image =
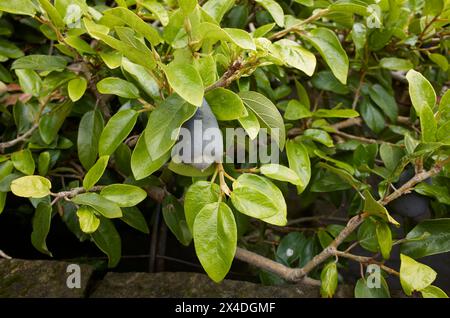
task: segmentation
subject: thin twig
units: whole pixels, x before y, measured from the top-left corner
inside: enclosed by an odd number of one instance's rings
[[[23,134],[12,140],[0,143],[0,152],[3,153],[5,148],[8,148],[15,145],[20,142],[25,140],[30,136],[32,135],[34,131],[38,128],[38,124],[34,124],[30,129]]]

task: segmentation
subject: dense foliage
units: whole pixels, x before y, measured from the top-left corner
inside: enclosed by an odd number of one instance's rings
[[[81,241],[92,240],[108,257],[110,267],[115,267],[121,259],[121,238],[114,225],[122,221],[147,234],[149,230],[145,216],[155,212],[155,202],[162,204],[162,214],[169,229],[183,245],[193,244],[203,267],[212,280],[219,282],[228,274],[234,258],[258,266],[262,282],[299,281],[320,285],[323,297],[332,297],[339,283],[347,279],[337,274],[352,262],[361,263],[361,276],[355,286],[355,297],[389,297],[389,288],[383,276],[397,276],[406,295],[417,292],[424,297],[446,297],[444,291],[433,285],[437,272],[419,261],[421,257],[450,252],[450,151],[450,105],[448,56],[450,1],[392,0],[329,1],[325,0],[177,0],[0,0],[0,152],[0,213],[18,213],[13,207],[21,205],[33,210],[31,242],[38,251],[51,255],[45,241],[54,218],[60,218]],[[222,129],[242,127],[252,141],[264,127],[273,135],[267,145],[275,143],[281,153],[276,163],[215,163],[205,170],[170,159],[180,128],[208,104]],[[382,268],[379,288],[370,288],[364,269],[372,265]],[[400,268],[390,268],[385,262],[399,253],[392,246],[400,246]],[[367,252],[363,255],[351,254],[357,245]]]

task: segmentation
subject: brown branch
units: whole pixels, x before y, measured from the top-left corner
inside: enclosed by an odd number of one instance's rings
[[[244,65],[241,59],[237,59],[232,63],[228,69],[221,77],[218,81],[211,85],[206,88],[205,91],[206,92],[216,88],[229,86],[233,81],[237,79],[240,75],[239,71],[243,68]]]
[[[265,270],[276,274],[284,279],[288,281],[299,281],[309,285],[320,286],[320,281],[315,280],[305,276],[299,279],[293,279],[293,277],[297,275],[294,274],[300,269],[290,268],[279,263],[271,260],[265,257],[259,255],[253,252],[237,247],[235,257],[237,259]]]
[[[375,264],[388,273],[393,275],[400,276],[399,272],[398,272],[391,268],[378,261],[377,261],[370,257],[366,257],[352,254],[349,253],[336,250],[335,253],[336,256],[350,259],[360,263],[361,264]]]
[[[34,124],[30,129],[23,134],[12,140],[0,143],[0,152],[3,153],[6,147],[7,148],[13,146],[20,142],[25,140],[30,136],[31,136],[34,131],[38,128],[38,124]]]
[[[88,192],[85,188],[81,187],[77,187],[70,190],[58,192],[56,193],[51,193],[52,196],[56,198],[50,203],[53,205],[61,199],[66,199],[66,200],[74,197],[79,194],[83,193]],[[93,192],[100,191],[105,186],[98,185],[100,186],[95,186],[90,189],[89,188],[89,192]]]

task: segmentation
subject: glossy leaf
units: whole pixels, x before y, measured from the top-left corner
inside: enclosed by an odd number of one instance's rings
[[[237,119],[248,116],[248,113],[242,102],[241,98],[236,94],[230,90],[222,88],[217,88],[207,93],[205,97],[213,112],[217,120],[224,120],[224,121]]]
[[[163,67],[164,72],[170,85],[176,93],[177,93],[185,100],[192,105],[199,106],[203,103],[203,99],[204,89],[201,77],[197,70],[190,64],[173,62],[168,65]]]
[[[335,262],[330,262],[322,269],[321,276],[321,284],[320,291],[323,298],[332,298],[336,290],[338,283],[338,277],[337,266]]]
[[[109,160],[109,156],[107,155],[105,156],[101,156],[97,161],[89,170],[84,177],[83,182],[83,187],[87,190],[91,189],[100,179],[102,176],[107,166]]]
[[[119,206],[115,203],[103,197],[96,193],[91,192],[87,193],[83,193],[76,196],[71,200],[78,205],[86,205],[91,207],[104,216],[108,218],[118,218],[122,217],[122,212]]]
[[[14,168],[27,175],[31,175],[34,173],[35,167],[35,163],[30,150],[29,149],[25,149],[12,153],[11,158]]]
[[[112,94],[117,95],[121,97],[133,99],[139,98],[139,90],[131,83],[119,78],[115,77],[109,77],[103,79],[97,83],[97,88],[100,93],[105,94]]]
[[[129,134],[133,128],[137,120],[138,114],[135,110],[131,109],[127,109],[118,112],[110,118],[102,132],[98,143],[99,151],[99,156],[109,155],[113,154],[117,148],[125,139]]]
[[[260,219],[268,223],[281,226],[286,224],[286,204],[283,196],[280,190],[270,181],[263,177],[251,174],[242,174],[237,180],[233,182],[233,190],[231,194],[231,200],[235,208],[240,212],[249,216]]]
[[[77,101],[83,96],[85,91],[87,87],[87,80],[83,77],[78,77],[78,78],[70,80],[68,84],[68,93],[70,98],[73,102]]]
[[[307,149],[305,146],[292,140],[288,140],[286,144],[286,151],[290,168],[295,171],[299,178],[301,182],[297,187],[297,191],[299,194],[303,192],[308,184],[310,180],[311,176],[311,165],[310,160]]]
[[[414,258],[420,258],[426,256],[433,255],[450,251],[450,219],[434,219],[432,220],[426,220],[420,223],[409,232],[406,237],[407,241],[401,244],[401,252],[404,254]]]
[[[121,207],[131,207],[137,205],[145,199],[147,195],[146,191],[145,191],[140,188],[136,186],[125,184],[113,184],[105,187],[101,190],[100,195],[105,198],[109,200],[114,202]]]
[[[50,180],[40,176],[25,176],[16,179],[11,182],[11,190],[16,196],[32,198],[41,198],[46,196],[50,194],[51,183]]]
[[[433,269],[428,266],[418,262],[411,258],[403,254],[400,254],[401,263],[400,270],[400,281],[403,289],[406,295],[410,296],[413,291],[420,291],[431,285],[435,279],[437,274]]]
[[[192,235],[188,227],[183,207],[179,201],[172,195],[165,196],[162,206],[162,212],[164,220],[166,224],[181,244],[188,246],[192,239]]]
[[[92,239],[99,249],[103,252],[108,256],[108,267],[115,267],[119,263],[121,256],[121,238],[114,225],[110,220],[104,218],[100,218],[100,227],[95,232],[91,234]]]
[[[49,203],[40,202],[37,207],[34,214],[32,223],[33,227],[33,230],[31,234],[31,241],[33,245],[39,252],[52,256],[51,252],[47,249],[46,239],[49,232],[52,214],[52,207]]]
[[[209,203],[201,209],[195,219],[193,232],[196,253],[203,267],[210,278],[216,282],[220,282],[227,274],[231,266],[236,249],[237,239],[237,231],[236,224],[232,210],[223,202]]]
[[[103,118],[100,112],[96,110],[92,110],[85,113],[81,119],[78,130],[77,145],[77,151],[79,159],[81,163],[85,169],[90,169],[96,160],[99,146],[99,142],[100,136],[103,130],[104,124]]]
[[[147,126],[144,133],[148,152],[153,160],[160,158],[170,150],[175,143],[178,137],[180,126],[195,114],[196,108],[182,99],[179,95],[174,94],[165,99],[150,115]]]
[[[324,28],[317,28],[312,30],[309,34],[305,36],[319,52],[326,62],[335,76],[342,84],[346,84],[349,65],[348,57],[346,53],[342,47],[340,42],[338,38],[334,32],[328,29]]]
[[[91,233],[95,232],[98,228],[100,224],[100,220],[95,214],[95,210],[92,208],[88,206],[81,206],[77,211],[77,216],[79,221],[80,229],[85,233]]]
[[[284,124],[283,119],[281,115],[276,107],[268,98],[261,94],[253,91],[248,91],[246,92],[240,92],[239,95],[246,106],[252,110],[259,119],[262,127],[268,128],[270,133],[277,143],[281,151],[284,147],[286,136]]]
[[[208,204],[218,202],[220,195],[220,190],[219,185],[205,181],[198,181],[190,186],[187,191],[185,195],[184,202],[184,208],[186,221],[189,229],[193,233],[194,222],[198,213],[202,208]]]

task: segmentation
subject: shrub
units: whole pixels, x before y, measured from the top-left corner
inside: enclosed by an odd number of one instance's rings
[[[448,91],[449,1],[317,1],[143,0],[97,1],[0,0],[0,84],[1,120],[0,207],[11,214],[18,202],[34,209],[31,244],[42,253],[52,255],[45,242],[53,218],[60,218],[80,240],[91,239],[108,257],[110,267],[115,267],[121,259],[121,238],[114,225],[122,221],[147,234],[149,230],[142,210],[154,209],[154,202],[160,203],[166,225],[184,246],[193,243],[201,264],[212,280],[219,282],[227,275],[234,258],[259,267],[262,282],[297,281],[320,285],[323,297],[332,297],[338,284],[338,272],[350,262],[360,263],[362,268],[379,269],[384,273],[375,279],[372,272],[356,281],[356,297],[387,297],[390,293],[383,274],[398,276],[405,293],[420,292],[423,297],[445,297],[445,293],[433,284],[437,272],[414,259],[450,251],[450,173],[449,169],[450,95]],[[270,149],[271,162],[247,157],[241,162],[218,159],[211,165],[193,145],[209,145],[233,155],[222,137],[229,137],[230,128],[243,128],[248,137],[233,150],[243,149],[250,153],[250,145]],[[183,151],[193,150],[187,159],[201,158],[197,163],[171,155],[179,137],[195,130],[194,118],[208,128],[220,127],[222,133],[209,140],[190,139]],[[387,266],[394,245],[400,245],[400,270]],[[371,257],[351,253],[356,244],[371,253]],[[406,236],[392,231],[401,224]],[[369,282],[378,281],[378,288],[370,288]],[[308,222],[306,228],[296,227],[301,222]],[[258,137],[268,131],[266,140]]]

